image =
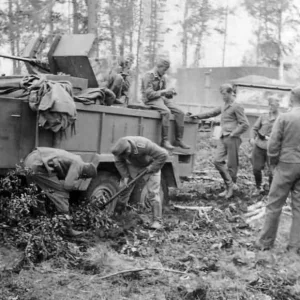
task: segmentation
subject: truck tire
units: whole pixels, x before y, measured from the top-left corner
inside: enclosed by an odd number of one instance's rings
[[[114,174],[109,172],[103,171],[98,173],[97,177],[92,180],[86,192],[86,197],[89,202],[91,202],[97,206],[102,204],[108,200],[119,191],[119,177]],[[105,208],[109,209],[111,205],[114,205],[113,204],[109,205]],[[97,199],[103,199],[98,201],[100,202],[98,203],[97,204]]]
[[[147,208],[151,208],[147,205],[146,196],[147,192],[145,186],[146,182],[144,178],[140,178],[142,179],[138,180],[134,188],[129,201],[130,204],[135,204],[135,205],[139,204]],[[163,207],[168,205],[169,203],[169,195],[168,186],[166,181],[162,175],[161,177],[161,185],[160,194],[162,201],[162,203]]]

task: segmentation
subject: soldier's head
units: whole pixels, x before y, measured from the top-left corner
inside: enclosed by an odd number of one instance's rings
[[[127,159],[131,152],[131,146],[127,139],[123,138],[122,138],[118,140],[116,144],[112,147],[111,151],[114,156],[120,157],[126,159]]]
[[[275,96],[271,96],[268,98],[269,110],[270,112],[274,113],[278,112],[278,111],[280,104],[280,99]]]
[[[85,163],[82,169],[81,177],[84,178],[93,178],[97,176],[97,170],[95,166],[91,163]]]
[[[290,106],[292,107],[296,106],[300,106],[300,86],[298,86],[293,89],[292,89],[290,97]]]
[[[227,83],[228,84],[222,84],[220,87],[220,92],[224,101],[225,102],[229,102],[233,100],[234,92],[233,87],[232,85]]]
[[[169,68],[170,66],[170,61],[168,59],[164,58],[159,58],[157,61],[156,65],[156,69],[160,76],[163,76]]]

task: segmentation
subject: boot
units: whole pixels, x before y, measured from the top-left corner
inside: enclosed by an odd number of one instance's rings
[[[153,212],[153,222],[150,226],[151,229],[157,230],[162,228],[163,227],[162,222],[162,207],[161,203],[157,202],[154,203],[152,208]]]
[[[183,149],[190,149],[191,147],[183,142],[182,140],[184,131],[184,126],[178,126],[175,122],[175,131],[176,137],[174,145],[175,147],[179,147]]]
[[[233,182],[231,177],[229,173],[225,164],[225,163],[218,162],[214,162],[215,166],[219,172],[225,183],[226,187],[225,191],[219,194],[220,197],[224,197],[224,195],[226,199],[228,199],[233,196]]]
[[[162,139],[161,146],[166,149],[170,151],[175,149],[174,148],[171,144],[168,139],[169,126],[162,126]]]

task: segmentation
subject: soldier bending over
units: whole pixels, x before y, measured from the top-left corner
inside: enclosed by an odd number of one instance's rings
[[[78,189],[78,179],[85,178],[91,178],[96,177],[97,173],[96,167],[91,163],[85,163],[80,156],[61,149],[43,147],[39,147],[29,154],[24,161],[25,167],[31,169],[32,173],[28,175],[28,180],[37,184],[37,186],[43,190],[48,198],[53,202],[59,212],[67,216],[66,229],[66,234],[73,236],[81,234],[82,233],[71,228],[71,218],[69,214],[69,192]]]
[[[153,215],[153,222],[151,226],[152,229],[160,229],[162,226],[162,200],[160,197],[161,170],[168,157],[167,151],[146,138],[137,136],[128,136],[119,139],[113,147],[112,152],[115,157],[115,164],[122,178],[121,181],[121,187],[126,186],[129,181],[146,168],[148,172],[144,177],[146,181],[147,195],[148,199],[152,205]],[[133,184],[122,196],[122,204],[127,205],[130,196],[134,188]]]

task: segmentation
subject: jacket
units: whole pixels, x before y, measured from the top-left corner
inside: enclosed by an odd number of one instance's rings
[[[166,89],[166,75],[160,76],[157,72],[155,68],[145,73],[142,79],[141,89],[142,95],[142,101],[145,103],[159,98],[162,96],[161,91],[162,90]]]
[[[127,165],[130,164],[136,167],[143,168],[151,166],[149,172],[154,173],[158,171],[162,168],[168,157],[167,151],[159,146],[148,139],[143,137],[137,136],[128,136],[122,138],[117,141],[117,143],[113,146],[112,151],[115,157],[115,164],[120,174],[123,178],[130,177],[129,171]],[[129,142],[130,148],[130,152],[128,158],[125,159],[122,155],[124,149]]]
[[[85,164],[80,156],[61,149],[52,148],[44,147],[38,147],[37,149],[40,155],[44,165],[47,170],[49,174],[55,174],[60,180],[64,180],[64,188],[67,190],[71,190],[75,189],[77,181],[81,176],[84,164]]]
[[[222,128],[220,137],[227,136],[231,134],[236,137],[238,137],[248,130],[249,126],[249,123],[244,111],[243,107],[239,104],[235,102],[232,102],[223,106],[224,107],[219,107],[208,112],[201,113],[197,115],[198,119],[204,119],[213,117],[217,116],[221,114],[221,128]]]
[[[282,162],[287,163],[300,163],[300,134],[299,136],[300,129],[300,107],[295,107],[288,112],[280,114],[274,124],[268,144],[268,154],[271,158],[276,159]]]
[[[275,121],[278,116],[273,114],[267,113],[269,114],[264,114],[259,117],[253,126],[251,134],[253,139],[255,139],[255,143],[258,147],[266,150],[267,148],[268,141],[265,137],[270,137],[271,132]]]

